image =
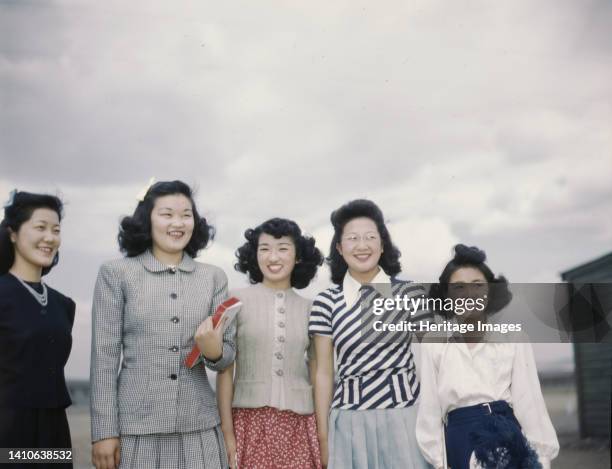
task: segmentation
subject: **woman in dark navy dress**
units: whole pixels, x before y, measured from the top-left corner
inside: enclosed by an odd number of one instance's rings
[[[41,279],[57,262],[60,243],[60,223],[62,215],[62,202],[55,196],[13,191],[4,209],[4,218],[0,225],[0,448],[71,448],[71,441],[65,408],[71,404],[64,377],[64,370],[72,345],[71,332],[74,320],[75,302],[46,285]],[[73,467],[69,462],[65,464],[48,464],[52,468]],[[30,465],[39,469],[47,465],[39,463]],[[23,462],[16,467],[31,467]]]

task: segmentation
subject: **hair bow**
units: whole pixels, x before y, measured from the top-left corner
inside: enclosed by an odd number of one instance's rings
[[[144,201],[144,199],[148,191],[155,182],[156,181],[155,177],[151,177],[149,180],[147,185],[139,192],[137,196],[137,200],[140,202]]]
[[[9,197],[7,201],[4,205],[3,208],[8,208],[12,206],[14,202],[15,197],[18,192],[19,191],[15,188],[9,193]]]

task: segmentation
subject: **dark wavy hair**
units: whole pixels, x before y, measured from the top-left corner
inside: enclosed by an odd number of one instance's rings
[[[399,250],[392,242],[390,234],[385,224],[383,214],[379,207],[372,201],[363,199],[358,199],[349,202],[332,212],[330,219],[334,229],[334,235],[330,245],[329,257],[326,259],[331,271],[331,278],[333,283],[337,284],[341,283],[348,268],[346,262],[337,249],[337,245],[340,244],[344,226],[350,221],[356,218],[363,217],[371,219],[376,225],[382,241],[383,249],[379,264],[386,274],[392,277],[401,272],[401,264],[399,260],[401,254]]]
[[[55,211],[58,215],[60,222],[63,216],[63,202],[56,196],[44,194],[39,194],[19,191],[14,194],[12,203],[4,208],[4,217],[0,225],[0,275],[6,274],[12,266],[15,260],[15,253],[13,244],[10,239],[11,232],[17,233],[20,229],[21,225],[29,220],[36,209],[45,208]],[[46,275],[59,262],[59,252],[57,252],[51,265],[42,269],[42,275]]]
[[[504,308],[512,299],[512,294],[509,289],[507,279],[502,275],[496,276],[485,262],[487,253],[475,246],[469,247],[463,244],[458,244],[454,247],[455,255],[448,263],[439,277],[439,283],[431,285],[429,294],[430,298],[439,298],[443,300],[448,297],[448,288],[450,277],[459,269],[465,267],[470,267],[478,269],[484,276],[489,286],[488,302],[486,310],[487,314],[492,314],[497,312]]]
[[[315,239],[302,234],[301,230],[295,222],[287,219],[273,218],[266,221],[255,228],[246,230],[244,235],[247,241],[241,247],[236,250],[237,263],[233,266],[237,271],[248,274],[250,283],[255,284],[263,281],[263,276],[257,261],[257,251],[260,235],[266,233],[278,239],[284,236],[292,237],[296,250],[296,264],[291,274],[290,282],[292,287],[299,289],[307,287],[316,274],[318,268],[323,262],[323,255],[315,245]]]
[[[207,246],[208,242],[214,238],[214,227],[208,224],[205,218],[199,215],[193,197],[193,191],[188,185],[181,181],[161,181],[154,184],[147,190],[143,200],[139,202],[132,216],[126,216],[121,220],[118,238],[120,249],[128,257],[133,257],[141,254],[152,247],[151,220],[151,215],[156,199],[163,196],[182,194],[190,200],[192,207],[194,219],[194,229],[191,237],[184,251],[192,257],[196,257],[199,251]]]

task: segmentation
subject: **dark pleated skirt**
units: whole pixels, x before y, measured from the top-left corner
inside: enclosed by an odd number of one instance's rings
[[[71,437],[65,409],[19,408],[0,408],[0,448],[71,448]],[[73,465],[69,462],[60,464],[29,464],[25,463],[11,464],[10,468],[29,469],[72,469]]]

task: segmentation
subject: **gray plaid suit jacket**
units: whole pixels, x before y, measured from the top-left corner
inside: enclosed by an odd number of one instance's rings
[[[145,434],[187,432],[212,428],[220,423],[215,396],[207,378],[205,366],[216,371],[226,368],[235,358],[235,326],[231,325],[224,334],[223,353],[221,358],[214,363],[204,359],[190,371],[183,363],[194,344],[193,337],[197,328],[227,297],[227,277],[222,270],[214,266],[196,262],[185,253],[181,263],[174,271],[158,261],[149,250],[139,256],[111,261],[101,265],[95,288],[93,306],[91,364],[90,376],[91,390],[91,419],[92,441],[127,434]]]

